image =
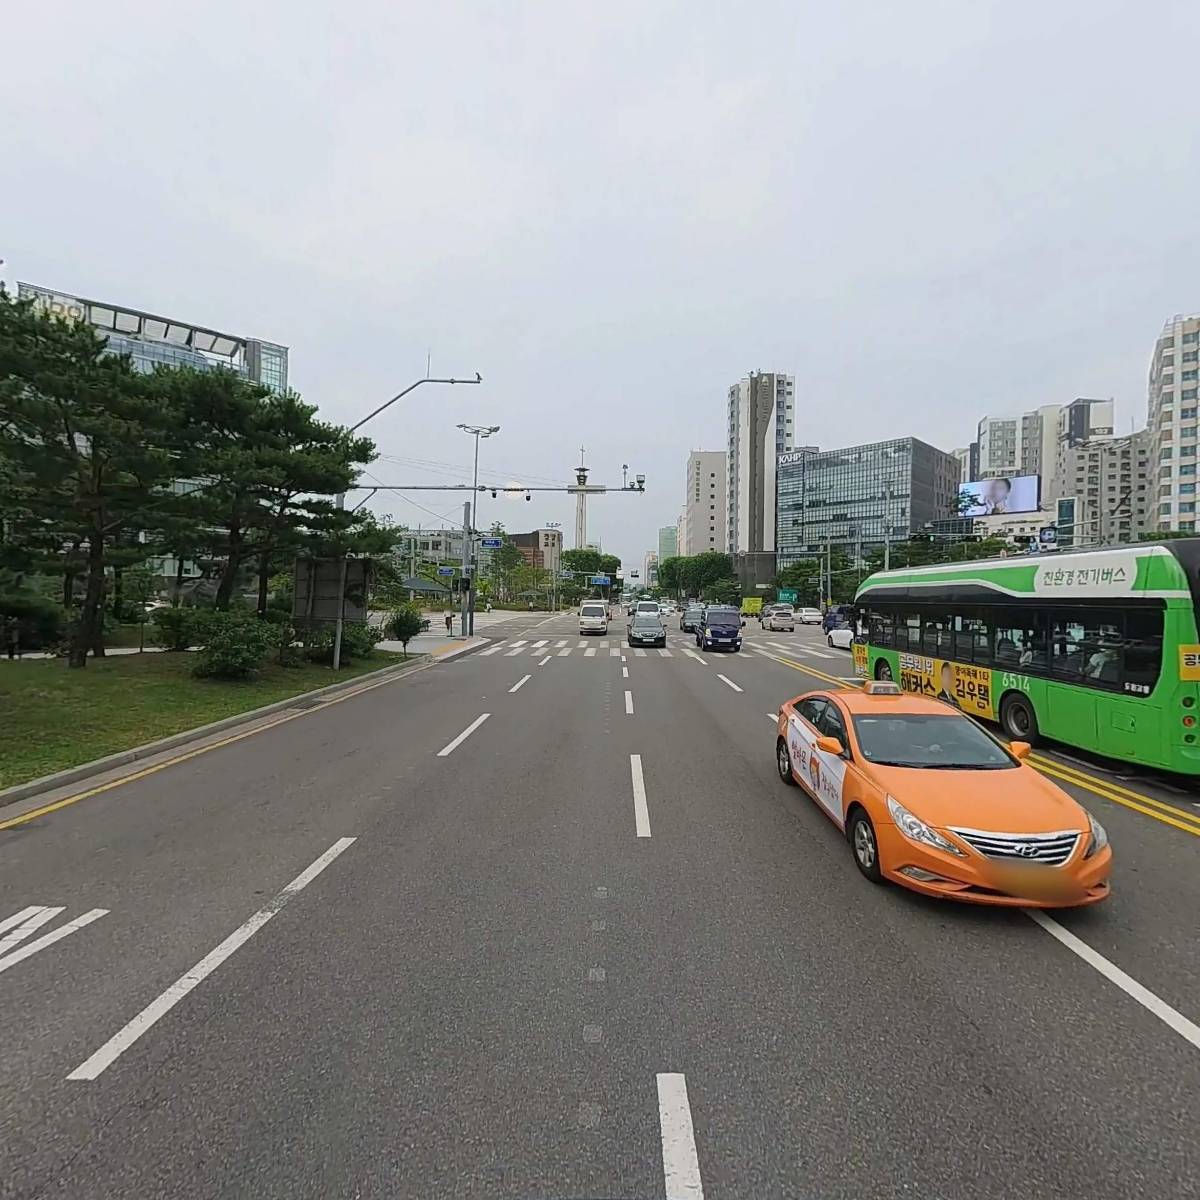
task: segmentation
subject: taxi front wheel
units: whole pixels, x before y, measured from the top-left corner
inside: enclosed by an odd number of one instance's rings
[[[847,835],[857,867],[864,876],[874,884],[883,884],[883,878],[880,866],[878,843],[873,825],[867,813],[861,808],[854,808],[847,829]]]
[[[796,781],[791,768],[790,757],[786,742],[781,736],[777,741],[777,767],[779,775],[782,781],[789,786],[796,786]]]

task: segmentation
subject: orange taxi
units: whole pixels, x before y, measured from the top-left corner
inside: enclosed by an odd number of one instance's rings
[[[861,690],[808,692],[785,703],[779,713],[776,752],[780,778],[790,786],[799,783],[845,834],[859,870],[875,884],[887,880],[928,895],[977,903],[1037,907],[1068,907],[1096,903],[1108,897],[1112,855],[1104,829],[1077,801],[1025,762],[1031,748],[1025,743],[1002,744],[973,720],[941,701],[904,693],[894,682],[868,681]]]

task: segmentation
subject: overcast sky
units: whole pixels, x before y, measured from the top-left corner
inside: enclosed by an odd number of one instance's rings
[[[647,475],[646,496],[608,496],[591,502],[591,536],[637,563],[681,507],[688,449],[723,447],[726,387],[754,367],[797,376],[797,440],[831,447],[911,433],[947,450],[968,441],[978,418],[1086,396],[1116,397],[1119,428],[1145,424],[1145,377],[1152,343],[1169,314],[1200,309],[1196,76],[1200,4],[1078,2],[654,3],[259,2],[190,4],[10,4],[0,82],[0,274],[290,345],[292,383],[330,419],[353,421],[422,373],[483,373],[482,388],[421,389],[368,428],[385,456],[370,471],[385,483],[462,481],[471,450],[456,421],[501,424],[482,454],[489,481],[566,481],[583,442],[597,482],[620,483],[622,462]],[[557,519],[572,538],[573,501],[535,494],[533,502],[486,500],[480,514],[515,531]],[[375,506],[411,524],[439,522],[399,497]],[[434,515],[461,513],[461,497],[414,494]]]

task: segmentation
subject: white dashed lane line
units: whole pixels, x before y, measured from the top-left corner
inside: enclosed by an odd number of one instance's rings
[[[483,713],[441,750],[437,753],[439,757],[444,757],[450,754],[490,717],[490,713]]]
[[[634,711],[632,692],[629,690],[625,690],[624,694],[625,702],[625,711],[627,715],[633,715]]]
[[[531,677],[531,675],[526,674],[509,689],[508,688],[510,694],[518,691]]]
[[[628,678],[629,674],[627,666],[622,666],[622,678]]]
[[[658,1073],[657,1084],[666,1200],[703,1200],[703,1191],[692,1119],[685,1078],[682,1073]]]
[[[744,690],[741,688],[726,676],[723,674],[718,673],[717,678],[723,682],[734,691],[740,693]]]
[[[634,804],[636,836],[640,838],[651,838],[647,799],[642,768],[641,756],[637,754],[630,754],[631,776]]]
[[[543,666],[551,660],[551,655],[547,654],[546,656],[541,659],[538,665]]]

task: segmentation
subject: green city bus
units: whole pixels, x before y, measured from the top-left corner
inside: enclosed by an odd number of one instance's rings
[[[1104,755],[1181,773],[1200,774],[1200,642],[1195,611],[1200,602],[1200,538],[892,570],[870,575],[858,589],[856,603],[865,637],[853,649],[858,674],[897,681],[906,690],[944,699],[970,714],[997,722],[1011,739],[1035,742],[1039,735]]]

